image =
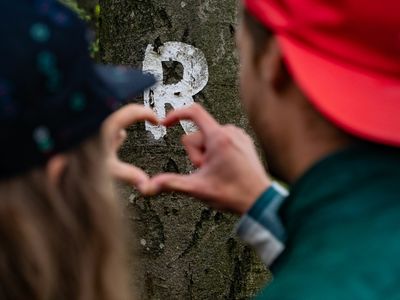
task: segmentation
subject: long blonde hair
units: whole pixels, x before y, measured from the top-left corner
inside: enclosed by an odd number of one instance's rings
[[[91,139],[67,154],[68,164],[58,187],[52,186],[47,182],[44,168],[34,170],[20,177],[0,182],[0,299],[31,300],[73,300],[77,299],[88,300],[127,300],[126,274],[124,268],[124,262],[120,212],[119,205],[115,198],[111,179],[106,170],[104,148],[100,137]]]

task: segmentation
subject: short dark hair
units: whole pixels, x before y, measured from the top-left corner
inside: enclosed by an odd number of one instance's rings
[[[274,35],[272,31],[265,26],[254,17],[245,8],[243,11],[243,22],[246,27],[247,28],[253,42],[255,52],[254,55],[256,61],[262,56],[266,49],[268,42]]]
[[[267,49],[268,43],[270,39],[274,36],[274,32],[267,27],[255,18],[251,13],[244,9],[243,14],[243,22],[249,34],[252,41],[254,51],[253,56],[255,65],[256,65]],[[283,76],[281,79],[283,79],[282,86],[292,81],[292,76],[289,71],[285,62],[281,61]]]

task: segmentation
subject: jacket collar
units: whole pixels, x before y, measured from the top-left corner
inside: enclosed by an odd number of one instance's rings
[[[373,184],[375,179],[384,176],[392,176],[389,174],[396,174],[400,179],[400,149],[364,143],[360,143],[349,147],[345,149],[332,154],[318,162],[312,167],[293,185],[289,196],[280,210],[280,214],[284,225],[289,232],[296,227],[300,221],[320,208],[327,205],[332,205],[335,200],[341,198],[351,192],[358,186],[365,184]]]

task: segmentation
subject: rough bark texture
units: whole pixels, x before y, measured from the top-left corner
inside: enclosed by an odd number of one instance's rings
[[[252,250],[238,242],[231,230],[236,220],[233,216],[215,212],[185,196],[177,194],[165,195],[151,199],[145,199],[140,196],[130,187],[122,187],[121,192],[126,204],[130,226],[131,240],[134,245],[138,245],[132,253],[131,269],[135,279],[133,283],[138,293],[139,299],[249,299],[269,279],[269,273],[257,259]],[[100,36],[100,57],[106,63],[126,64],[140,67],[147,44],[157,45],[170,41],[181,41],[192,45],[202,50],[207,58],[210,76],[207,87],[195,97],[196,101],[202,104],[222,123],[233,123],[243,127],[247,127],[247,122],[241,111],[236,81],[237,63],[234,51],[234,35],[236,20],[236,0],[193,0],[189,1],[173,0],[101,0]],[[143,124],[130,128],[128,140],[120,153],[124,159],[141,167],[151,174],[167,171],[186,173],[194,170],[180,143],[180,135],[184,134],[180,125],[169,130],[167,136],[160,141],[155,141],[150,133],[146,132]],[[175,70],[164,70],[168,77],[174,77],[180,70]]]

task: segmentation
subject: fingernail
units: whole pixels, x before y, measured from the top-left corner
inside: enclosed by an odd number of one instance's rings
[[[160,191],[159,187],[153,184],[151,184],[148,186],[149,192],[150,195],[154,196],[160,193]]]
[[[123,130],[120,130],[119,135],[121,139],[123,139],[127,137],[127,133],[125,129],[121,129]]]
[[[153,196],[157,194],[158,192],[158,190],[156,186],[152,184],[142,184],[138,186],[138,187],[142,194],[148,196]]]

